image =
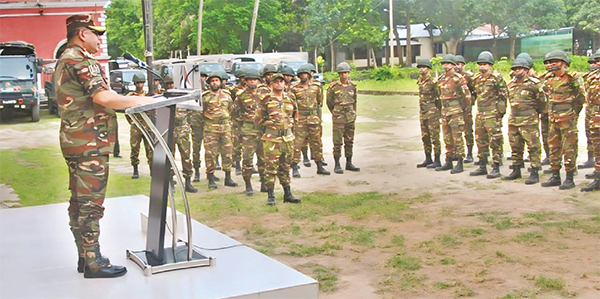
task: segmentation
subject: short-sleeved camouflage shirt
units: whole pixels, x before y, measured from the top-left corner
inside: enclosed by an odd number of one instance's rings
[[[508,121],[510,125],[518,126],[535,125],[539,125],[539,114],[544,112],[546,101],[541,84],[539,79],[532,77],[528,77],[523,82],[519,82],[515,77],[508,84],[509,100],[511,111]]]
[[[499,72],[494,71],[485,78],[481,73],[476,74],[473,78],[474,85],[477,96],[477,105],[479,114],[494,115],[498,113],[503,114],[506,112],[506,105],[508,90],[505,82],[502,76]]]
[[[323,103],[323,94],[321,86],[319,83],[308,83],[306,86],[301,84],[295,84],[290,89],[292,95],[293,93],[298,109],[298,121],[308,124],[315,125],[321,124],[321,120],[318,115],[319,108]]]
[[[583,89],[579,81],[579,78],[574,73],[568,72],[561,76],[557,76],[552,73],[545,77],[543,88],[548,97],[549,119],[555,121],[563,121],[577,118],[579,113],[581,110],[585,101],[585,97]]]
[[[112,109],[104,107],[93,102],[93,96],[100,91],[109,91],[108,82],[96,60],[93,56],[81,47],[74,45],[69,45],[58,61],[56,70],[54,74],[54,81],[56,85],[56,99],[61,117],[61,123],[59,139],[64,158],[75,158],[85,156],[92,156],[107,155],[112,153],[115,140],[115,132],[116,122],[115,113]]]

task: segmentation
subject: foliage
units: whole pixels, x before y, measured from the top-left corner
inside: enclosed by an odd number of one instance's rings
[[[106,12],[107,17],[106,24],[109,29],[106,34],[108,42],[108,52],[111,57],[115,57],[122,56],[126,51],[138,57],[144,57],[143,53],[145,48],[144,43],[142,14],[141,1],[117,0],[113,0]]]
[[[600,0],[565,0],[565,5],[567,12],[567,16],[569,16],[569,23],[581,28],[591,30],[598,32],[600,31]]]

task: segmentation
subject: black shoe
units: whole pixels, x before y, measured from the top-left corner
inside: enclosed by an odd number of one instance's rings
[[[328,164],[324,161],[326,160],[322,160],[321,162],[322,166],[328,166]]]
[[[574,175],[574,171],[572,171],[566,173],[566,178],[564,182],[559,186],[559,189],[562,190],[571,189],[575,187],[575,184],[573,180]]]
[[[253,165],[252,172],[254,174],[258,174],[259,172]]]
[[[433,161],[431,157],[431,153],[425,153],[425,160],[421,163],[416,165],[417,168],[422,168],[426,167],[431,164],[433,163]]]
[[[513,165],[509,167],[513,170],[509,175],[502,178],[504,180],[514,180],[522,177],[521,171],[519,165]]]
[[[435,154],[435,158],[433,162],[433,163],[430,164],[426,166],[426,168],[431,169],[436,169],[437,167],[441,167],[440,156],[440,154]]]
[[[253,196],[254,193],[253,190],[250,177],[246,179],[244,179],[246,189],[245,190],[245,194],[248,196]]]
[[[343,174],[344,172],[342,168],[341,169],[340,161],[339,163],[340,158],[335,158],[335,160],[334,173],[339,174]]]
[[[77,272],[80,273],[84,273],[85,265],[85,258],[83,257],[79,257],[77,265]]]
[[[594,159],[593,152],[588,152],[588,159],[584,164],[578,165],[578,169],[582,169],[595,167],[594,166]]]
[[[226,171],[225,173],[226,175],[224,183],[225,186],[232,187],[236,187],[239,185],[231,179],[231,173],[230,171]]]
[[[542,187],[546,187],[559,186],[561,185],[560,170],[551,170],[552,174],[551,178],[548,181],[541,184]]]
[[[530,176],[529,177],[525,182],[526,185],[530,185],[535,184],[539,182],[539,176],[538,172],[539,168],[532,168],[530,172]]]
[[[316,161],[317,169],[317,174],[328,175],[330,175],[330,172],[323,168],[323,164],[322,161]]]
[[[136,179],[139,178],[138,165],[133,165],[133,170],[132,179]]]
[[[472,152],[473,148],[473,145],[468,145],[467,148],[468,148],[468,152],[466,157],[464,161],[464,163],[472,163],[473,161],[473,156]]]
[[[457,165],[452,169],[450,173],[453,174],[462,173],[463,171],[463,160],[462,158],[458,158],[457,163]]]
[[[346,157],[346,165],[345,170],[356,172],[359,172],[360,170],[360,168],[356,167],[352,164],[352,157],[350,156],[351,157]]]
[[[434,169],[437,171],[444,171],[453,169],[453,167],[452,158],[446,158],[446,163],[443,165]]]
[[[306,167],[311,167],[311,163],[307,153],[308,151],[308,147],[304,147],[300,150],[302,151],[303,159],[303,165]]]
[[[196,193],[199,191],[191,184],[190,179],[188,176],[186,179],[185,177],[185,191],[191,193]]]
[[[84,272],[84,278],[113,278],[122,276],[127,273],[127,269],[122,266],[112,265],[107,257],[102,257],[99,251],[98,247],[94,250],[93,250],[95,257],[89,258],[90,250],[86,254],[88,257],[85,262]]]
[[[116,158],[124,158],[119,154],[114,154],[113,157]]]
[[[218,187],[215,181],[215,175],[213,174],[207,174],[208,182],[208,186],[209,190],[213,190],[218,188]]]
[[[267,189],[268,197],[267,205],[271,206],[275,206],[275,202],[274,191],[273,189]]]
[[[261,183],[260,192],[268,192],[268,189],[266,188],[265,181],[263,177],[261,177],[260,180]]]
[[[541,165],[543,166],[548,165],[550,164],[549,157],[546,157],[545,159],[541,161]]]
[[[487,160],[481,159],[479,161],[479,167],[474,171],[470,172],[469,176],[477,176],[486,175],[488,174],[487,169]]]
[[[488,179],[492,179],[497,178],[501,176],[499,168],[500,168],[500,164],[498,163],[493,163],[492,167],[492,171],[486,176]]]
[[[595,174],[595,178],[593,182],[588,185],[588,186],[581,188],[581,191],[585,192],[596,191],[600,191],[600,172]]]
[[[242,169],[240,165],[240,163],[241,162],[237,161],[235,163],[235,172],[237,176],[242,175]]]
[[[292,172],[292,176],[295,178],[300,178],[301,176],[298,169],[299,168],[297,163],[293,163],[291,164]]]
[[[550,167],[550,169],[543,170],[543,174],[552,174],[553,172],[553,171]]]
[[[595,179],[595,174],[593,173],[589,173],[591,174],[586,174],[585,177],[587,179]]]
[[[294,197],[291,192],[290,185],[282,187],[284,188],[284,198],[283,202],[286,203],[301,203],[301,199],[297,198]]]
[[[200,180],[200,178],[199,167],[195,167],[194,172],[194,177],[193,182],[199,182]]]

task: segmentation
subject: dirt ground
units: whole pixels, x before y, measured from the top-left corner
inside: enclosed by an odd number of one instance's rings
[[[526,186],[523,179],[515,181],[489,180],[484,177],[472,177],[467,173],[475,168],[466,164],[466,171],[460,174],[415,168],[423,160],[418,119],[414,118],[390,121],[380,128],[356,135],[354,162],[362,171],[355,173],[333,174],[332,142],[329,131],[323,137],[325,156],[331,176],[317,176],[315,166],[301,169],[302,178],[293,179],[292,186],[297,193],[322,192],[345,194],[372,192],[390,194],[390,198],[426,198],[416,202],[396,221],[384,218],[370,217],[357,220],[346,214],[330,215],[315,221],[293,220],[300,227],[315,227],[328,224],[360,226],[378,233],[372,246],[344,245],[342,249],[308,256],[295,256],[274,251],[270,256],[313,277],[311,263],[335,269],[338,280],[333,289],[320,292],[320,298],[331,299],[362,298],[446,298],[454,297],[497,298],[600,298],[600,193],[584,194],[578,190],[588,182],[583,176],[593,170],[581,170],[575,179],[578,188],[564,191],[553,188],[542,188],[540,184]],[[6,127],[0,128],[0,148],[58,146],[57,125],[53,122],[53,128],[27,131],[28,138],[23,138],[23,132]],[[212,223],[213,227],[250,246],[260,248],[260,239],[246,231],[257,221],[246,217],[226,216]],[[271,212],[258,220],[265,229],[275,230],[287,227],[292,220],[284,215]],[[412,270],[399,270],[389,266],[389,259],[395,255],[420,260],[420,268]],[[129,158],[112,159],[113,171],[130,173]],[[303,233],[296,242],[304,244],[323,243],[321,234]],[[121,118],[120,141],[128,141],[127,123]],[[580,163],[585,160],[585,138],[580,129]],[[544,278],[560,281],[560,287],[544,284]],[[500,173],[508,175],[510,161],[505,161]],[[378,123],[375,119],[359,118],[359,124]],[[204,188],[207,181],[203,179],[196,187]],[[129,152],[126,144],[122,152],[126,156]],[[394,236],[402,236],[402,241],[394,241]],[[542,175],[541,181],[547,180],[550,175]],[[510,156],[510,151],[505,149],[505,157]],[[234,192],[243,192],[241,185]],[[241,184],[241,177],[234,177]]]

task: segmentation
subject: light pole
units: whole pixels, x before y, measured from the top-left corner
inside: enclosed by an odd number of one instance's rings
[[[389,25],[390,31],[389,35],[390,55],[390,59],[389,63],[393,68],[394,62],[393,63],[394,58],[394,50],[393,41],[395,34],[394,36],[393,16],[393,0],[389,0]]]

